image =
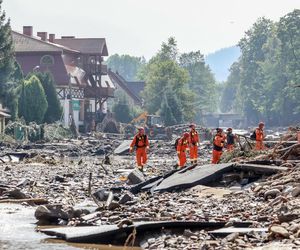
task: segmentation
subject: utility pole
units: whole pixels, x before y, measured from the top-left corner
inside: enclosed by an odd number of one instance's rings
[[[69,84],[68,82],[69,88],[69,118],[71,122],[70,127],[70,128],[75,138],[79,137],[78,136],[78,132],[75,124],[74,117],[73,104],[72,99],[73,101],[72,96],[71,79],[71,74],[69,74]]]

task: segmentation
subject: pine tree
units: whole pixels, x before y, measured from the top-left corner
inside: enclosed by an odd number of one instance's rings
[[[45,73],[39,72],[35,74],[39,79],[42,85],[46,95],[48,106],[46,113],[44,117],[44,122],[47,123],[52,123],[56,121],[60,120],[62,113],[62,108],[61,106],[56,92],[54,80],[52,75],[49,71]]]
[[[11,77],[14,73],[15,68],[14,63],[15,63],[13,47],[13,43],[11,33],[10,20],[6,20],[5,12],[1,9],[2,0],[0,0],[0,99],[6,107],[9,102],[10,102],[14,95],[11,88],[12,84],[8,83]]]
[[[24,117],[25,121],[27,122],[31,122],[42,123],[45,114],[47,110],[48,105],[46,97],[44,90],[40,81],[35,75],[31,76],[29,80],[25,80],[22,85],[21,90],[21,92],[19,102],[19,110],[20,116]]]

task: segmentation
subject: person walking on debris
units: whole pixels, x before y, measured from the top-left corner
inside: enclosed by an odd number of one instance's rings
[[[136,149],[136,160],[138,169],[143,172],[143,166],[146,164],[147,160],[147,151],[149,148],[149,143],[148,136],[146,135],[143,127],[142,127],[138,129],[138,133],[134,136],[132,143],[130,145],[130,153],[132,153],[134,148]]]
[[[263,150],[264,148],[264,144],[263,142],[265,135],[263,130],[265,125],[263,122],[261,122],[258,124],[258,128],[255,129],[255,136],[256,144],[255,149],[258,150]]]
[[[190,136],[188,132],[185,132],[182,137],[178,139],[176,147],[177,153],[179,160],[179,164],[178,162],[179,168],[183,168],[185,165],[187,159],[186,155],[186,151],[189,150],[189,136]]]
[[[232,132],[232,128],[228,128],[227,131],[226,142],[227,146],[226,147],[227,151],[232,151],[234,148],[235,140],[237,139],[236,134],[235,136]]]
[[[191,128],[190,133],[189,140],[190,138],[189,144],[190,154],[191,164],[197,164],[198,152],[199,141],[199,137],[198,133],[195,128],[195,124],[191,124],[189,127]]]
[[[225,140],[226,139],[224,133],[223,135],[223,130],[221,128],[217,128],[216,130],[217,132],[213,139],[213,146],[212,159],[211,163],[214,164],[215,164],[219,163],[221,155],[222,155],[222,151],[224,146]]]

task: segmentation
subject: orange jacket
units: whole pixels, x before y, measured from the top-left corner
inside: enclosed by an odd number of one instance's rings
[[[177,149],[177,153],[181,152],[185,152],[188,147],[189,142],[185,138],[181,138],[178,140]]]
[[[224,143],[226,138],[225,139],[225,135],[221,134],[220,136],[220,134],[216,134],[213,141],[213,149],[217,151],[222,151],[223,147],[224,147]]]
[[[191,130],[190,133],[190,141],[189,143],[193,145],[197,145],[199,142],[199,136],[197,131],[195,130]]]
[[[133,141],[131,143],[130,148],[133,149],[134,147],[139,148],[144,148],[149,146],[149,142],[148,137],[147,135],[140,135],[139,133],[135,135]]]
[[[255,131],[256,135],[256,141],[263,141],[264,137],[264,131],[262,129],[258,128],[257,127]]]

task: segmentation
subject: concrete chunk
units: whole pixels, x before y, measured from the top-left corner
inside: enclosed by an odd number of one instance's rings
[[[137,184],[145,181],[145,178],[142,172],[136,169],[134,170],[128,175],[128,179],[131,185],[132,184]]]

